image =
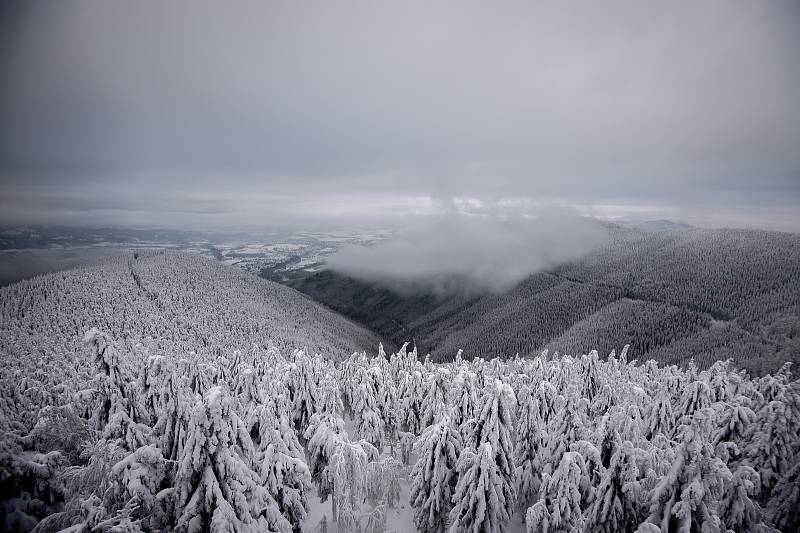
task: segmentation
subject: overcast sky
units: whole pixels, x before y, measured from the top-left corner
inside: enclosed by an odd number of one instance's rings
[[[407,216],[457,211],[517,214],[556,204],[601,217],[668,218],[708,226],[745,226],[800,230],[800,8],[797,1],[540,2],[114,2],[3,2],[0,8],[0,223],[154,224],[181,227],[248,227],[280,223],[306,225],[397,222]]]

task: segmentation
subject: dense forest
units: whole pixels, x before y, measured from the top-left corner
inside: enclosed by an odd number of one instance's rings
[[[392,286],[350,278],[330,270],[291,282],[294,287],[329,307],[366,325],[395,347],[410,339],[440,362],[450,359],[462,347],[466,356],[534,355],[545,348],[564,353],[582,353],[596,348],[601,354],[623,344],[631,344],[631,352],[640,359],[653,358],[665,363],[685,364],[692,356],[702,369],[717,360],[732,358],[736,364],[756,374],[777,370],[786,361],[800,362],[800,241],[798,234],[743,230],[710,230],[690,228],[651,232],[606,224],[608,240],[583,259],[534,274],[506,292],[484,294],[466,291],[440,294],[400,290]]]
[[[391,355],[366,356],[363,346],[378,344],[373,334],[291,290],[201,257],[169,252],[146,252],[104,259],[94,265],[42,276],[0,289],[0,523],[3,530],[49,532],[223,531],[428,532],[743,532],[796,531],[800,524],[800,386],[787,363],[771,374],[755,375],[722,358],[734,340],[759,355],[749,337],[728,337],[727,326],[750,327],[741,309],[755,309],[747,298],[726,298],[732,317],[688,309],[679,296],[643,299],[606,281],[583,283],[576,265],[531,277],[515,290],[529,295],[495,306],[497,295],[430,311],[441,323],[456,325],[458,313],[487,313],[483,323],[496,334],[479,340],[459,330],[447,342],[464,341],[466,350],[441,363],[403,345]],[[524,343],[525,335],[513,336],[536,300],[538,329],[554,336],[540,355],[496,354],[504,334],[510,343]],[[647,346],[646,355],[671,348],[656,359],[633,360],[628,345],[620,354],[574,349],[575,357],[557,353],[592,341],[604,348],[623,339]],[[771,325],[789,340],[797,336],[783,314],[795,304],[790,291],[779,290],[772,299]],[[699,334],[719,344],[702,362],[691,358]],[[577,311],[587,317],[564,329],[554,325],[571,321]]]
[[[255,343],[273,346],[288,352],[296,348],[333,357],[367,349],[379,342],[370,332],[288,288],[200,256],[166,251],[144,251],[119,255],[99,260],[93,264],[33,278],[0,289],[0,353],[5,361],[32,358],[48,365],[73,364],[84,359],[80,338],[89,329],[96,326],[115,338],[130,352],[144,348],[165,353],[196,353],[203,356],[217,356],[234,349],[247,350]],[[50,359],[51,353],[72,354],[72,362],[67,358]]]
[[[737,532],[796,531],[800,524],[800,382],[794,380],[787,365],[775,374],[753,379],[727,362],[717,362],[705,370],[627,361],[627,349],[600,360],[596,352],[578,356],[462,360],[437,364],[403,348],[392,356],[357,353],[338,363],[298,351],[284,355],[275,348],[228,352],[223,356],[129,352],[103,332],[93,328],[81,339],[92,365],[68,361],[74,371],[64,376],[26,356],[5,361],[0,382],[0,522],[7,531],[133,532],[138,531],[328,531],[378,533],[386,531],[457,532]],[[52,360],[71,357],[54,351]]]

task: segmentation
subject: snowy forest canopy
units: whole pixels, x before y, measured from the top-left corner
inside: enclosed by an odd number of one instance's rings
[[[464,531],[719,532],[793,531],[800,527],[800,466],[796,460],[800,442],[800,384],[793,379],[788,365],[776,374],[754,379],[722,361],[705,370],[627,361],[627,349],[602,359],[596,354],[464,361],[436,364],[404,348],[392,356],[357,353],[339,363],[295,351],[289,354],[256,346],[221,357],[149,354],[143,346],[130,354],[106,334],[92,328],[83,340],[95,363],[66,381],[47,374],[47,369],[17,364],[13,371],[4,370],[0,387],[0,465],[3,529],[14,531],[315,531]]]

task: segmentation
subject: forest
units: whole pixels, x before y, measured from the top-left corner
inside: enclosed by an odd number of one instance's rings
[[[756,375],[777,371],[785,361],[800,362],[800,241],[797,234],[766,231],[692,228],[651,232],[608,223],[603,226],[607,237],[595,250],[579,260],[534,273],[511,289],[499,293],[461,292],[438,294],[403,291],[389,285],[350,278],[338,272],[324,271],[290,284],[327,306],[369,327],[395,348],[410,339],[437,361],[450,360],[459,348],[468,356],[500,357],[537,355],[544,347],[564,353],[584,353],[596,348],[601,354],[628,343],[637,359],[653,358],[665,364],[686,364],[691,357],[703,369],[717,360],[732,358],[735,364]]]
[[[76,365],[71,376],[58,376],[25,357],[4,366],[0,386],[0,499],[0,522],[7,531],[133,532],[138,531],[329,531],[375,533],[387,531],[456,532],[747,532],[796,531],[800,524],[800,431],[800,385],[786,365],[775,374],[754,378],[725,361],[700,371],[692,362],[683,368],[627,360],[627,348],[601,359],[596,352],[574,357],[543,354],[530,358],[456,360],[437,364],[404,347],[392,355],[356,353],[339,363],[294,349],[290,354],[257,346],[219,356],[127,352],[110,336],[93,327],[81,340],[92,365]]]

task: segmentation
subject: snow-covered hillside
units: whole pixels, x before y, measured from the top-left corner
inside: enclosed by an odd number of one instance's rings
[[[2,289],[0,392],[0,530],[9,531],[104,533],[155,531],[380,533],[385,532],[674,532],[766,533],[800,528],[800,386],[787,365],[775,374],[753,379],[728,363],[716,362],[705,370],[627,361],[627,346],[620,355],[542,356],[530,358],[456,360],[438,364],[404,348],[392,355],[345,354],[375,341],[368,333],[289,289],[197,256],[159,252],[115,257],[89,267],[47,275]]]
[[[80,340],[88,328],[97,327],[113,337],[131,354],[147,351],[189,357],[192,352],[202,356],[229,357],[235,350],[248,351],[255,346],[273,346],[286,351],[296,348],[336,360],[377,344],[377,339],[363,328],[311,301],[294,290],[196,255],[165,251],[151,252],[142,251],[108,258],[91,265],[41,276],[0,289],[0,355],[6,367],[27,360],[41,360],[43,369],[55,376],[62,372],[73,373],[88,362]]]
[[[648,233],[607,223],[608,241],[586,257],[531,276],[509,290],[499,293],[457,293],[441,295],[415,291],[395,291],[388,286],[355,279],[332,271],[319,272],[291,285],[335,310],[365,324],[397,346],[412,338],[423,351],[430,351],[435,360],[450,360],[459,348],[468,356],[536,355],[546,347],[564,353],[582,353],[596,348],[602,354],[620,345],[631,344],[631,353],[639,359],[652,358],[667,364],[685,364],[692,356],[702,369],[717,361],[732,358],[735,364],[755,374],[777,371],[785,361],[800,362],[800,234],[746,230],[677,229]]]

